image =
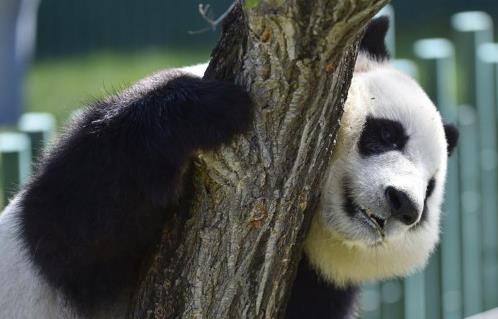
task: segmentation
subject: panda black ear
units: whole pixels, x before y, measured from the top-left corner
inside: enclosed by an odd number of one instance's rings
[[[457,127],[453,124],[444,124],[444,128],[447,144],[447,148],[448,156],[450,156],[454,150],[458,142],[459,136],[459,131]]]
[[[360,44],[360,52],[363,52],[367,54],[372,58],[378,61],[383,61],[389,59],[389,53],[385,44],[385,39],[387,32],[389,28],[389,18],[386,16],[380,16],[380,17],[372,19],[366,28],[364,35]]]

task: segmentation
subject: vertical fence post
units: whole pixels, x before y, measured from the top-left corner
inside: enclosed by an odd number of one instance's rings
[[[441,283],[441,297],[435,300],[431,299],[430,291],[437,282],[433,282],[427,290],[428,304],[432,304],[432,311],[429,311],[428,318],[461,319],[462,313],[461,300],[462,296],[461,277],[461,261],[460,244],[461,240],[460,227],[459,189],[458,170],[458,155],[454,154],[449,160],[445,199],[443,207],[443,222],[440,250],[440,267],[439,272]],[[444,120],[453,123],[457,123],[456,92],[456,75],[453,44],[445,39],[423,39],[416,42],[414,47],[415,53],[424,63],[425,75],[424,86],[426,91],[439,109]],[[441,302],[437,304],[433,301]]]
[[[485,308],[488,309],[498,306],[498,292],[496,291],[498,284],[498,235],[497,237],[498,221],[497,217],[498,211],[496,197],[498,193],[497,181],[498,177],[497,168],[497,132],[498,84],[498,44],[494,43],[488,43],[481,45],[478,49],[478,57],[486,67],[487,72],[491,72],[489,83],[478,83],[484,85],[483,90],[485,90],[482,105],[487,106],[479,110],[480,114],[479,118],[481,127],[481,155],[482,159],[481,163],[482,171],[486,177],[483,183],[484,198],[487,205],[482,208],[488,207],[489,212],[485,212],[483,219],[484,237],[483,241],[484,257],[484,269],[485,293],[491,293],[492,297],[486,297],[484,301]]]
[[[37,159],[44,146],[50,142],[54,138],[56,127],[56,122],[54,116],[48,113],[26,113],[21,116],[18,127],[20,131],[25,133],[29,136],[31,143],[31,151],[32,159],[35,160]]]
[[[467,71],[461,78],[465,80],[465,84],[461,83],[465,93],[462,97],[463,103],[468,103],[475,106],[477,110],[478,140],[474,141],[480,144],[480,149],[477,153],[480,178],[481,224],[480,240],[482,241],[482,268],[475,270],[482,274],[482,291],[479,295],[483,298],[479,303],[469,304],[470,312],[464,311],[468,314],[493,307],[498,299],[498,281],[496,272],[493,270],[496,264],[496,252],[488,249],[493,246],[497,239],[496,234],[498,223],[496,216],[497,202],[496,198],[497,194],[496,149],[496,120],[493,91],[493,76],[492,69],[478,57],[477,50],[483,44],[493,42],[493,25],[491,17],[483,12],[474,11],[458,13],[452,17],[452,24],[457,33],[458,51],[465,60],[461,59],[459,64]]]
[[[362,290],[360,304],[361,304],[360,309],[360,317],[363,319],[382,319],[381,304],[381,299],[380,284],[376,283],[371,283],[373,284],[363,285]]]
[[[459,107],[459,118],[460,140],[458,148],[460,160],[460,179],[465,182],[461,184],[460,191],[461,205],[462,245],[463,287],[463,315],[467,316],[478,313],[482,311],[482,271],[480,234],[481,230],[479,210],[481,209],[480,203],[479,182],[479,161],[476,155],[479,151],[478,144],[478,132],[476,114],[475,108],[467,105],[463,105]]]
[[[30,141],[26,135],[19,133],[0,133],[0,183],[2,187],[1,197],[1,204],[6,205],[11,196],[18,190],[19,185],[26,181],[30,174],[31,170],[31,156]]]
[[[392,279],[382,283],[380,288],[382,319],[394,319],[403,318],[405,312],[404,297],[406,292],[405,289],[405,285],[403,279]],[[423,319],[423,317],[419,317],[419,319]]]
[[[413,319],[423,319],[427,318],[426,313],[426,299],[425,293],[426,289],[425,280],[426,276],[425,272],[420,271],[404,279],[405,294],[404,303],[404,313],[396,318]]]

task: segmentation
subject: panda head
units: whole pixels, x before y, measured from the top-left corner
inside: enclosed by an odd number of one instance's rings
[[[418,84],[412,79],[393,68],[390,64],[384,40],[388,25],[387,17],[373,19],[368,27],[362,41],[338,136],[337,146],[323,187],[320,208],[314,218],[305,243],[305,252],[312,266],[325,278],[341,286],[406,275],[424,266],[438,241],[440,219],[448,157],[455,146],[459,134],[454,126],[444,125],[437,109]]]

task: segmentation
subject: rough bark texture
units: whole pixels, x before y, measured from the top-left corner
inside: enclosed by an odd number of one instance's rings
[[[256,8],[250,9],[239,6],[226,18],[221,39],[214,52],[206,77],[234,81],[243,85],[250,91],[257,106],[253,130],[218,152],[198,155],[193,164],[193,198],[166,227],[159,251],[152,261],[130,310],[129,318],[275,318],[282,315],[301,252],[301,243],[319,196],[319,190],[333,147],[356,56],[356,43],[362,28],[387,0],[263,0]]]

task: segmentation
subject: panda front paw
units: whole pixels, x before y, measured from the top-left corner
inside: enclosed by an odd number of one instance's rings
[[[212,149],[224,144],[228,143],[237,135],[247,132],[251,125],[253,117],[253,104],[249,95],[243,88],[235,84],[227,82],[214,80],[207,80],[185,75],[172,80],[167,84],[176,92],[186,95],[181,98],[182,102],[179,106],[184,116],[183,138],[191,142],[194,147],[202,149]]]

